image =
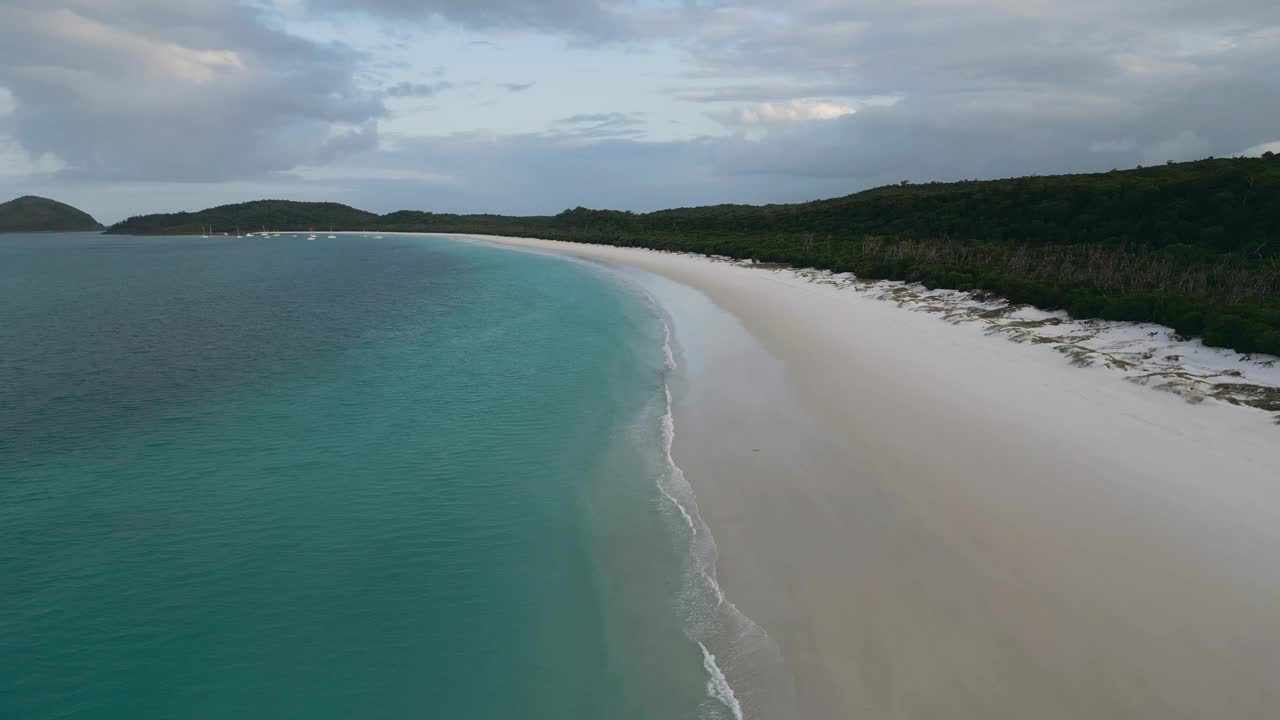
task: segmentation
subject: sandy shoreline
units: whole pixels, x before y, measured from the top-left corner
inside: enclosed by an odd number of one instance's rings
[[[680,255],[533,240],[482,238],[487,241],[563,252],[647,270],[695,289],[732,315],[760,345],[718,349],[716,339],[681,330],[680,309],[674,309],[678,343],[696,360],[688,370],[688,395],[676,403],[677,454],[720,549],[719,578],[726,595],[777,642],[793,682],[795,696],[756,705],[801,718],[1271,718],[1280,704],[1280,516],[1280,433],[1262,412],[1209,401],[1199,405],[1122,380],[1104,370],[1073,367],[1055,352],[984,336],[982,331],[785,275]]]

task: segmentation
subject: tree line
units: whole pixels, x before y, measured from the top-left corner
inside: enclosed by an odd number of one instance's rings
[[[729,205],[672,209],[649,213],[574,208],[553,216],[518,217],[402,211],[380,216],[334,203],[255,202],[189,213],[130,218],[107,232],[154,234],[198,233],[202,227],[256,229],[260,227],[502,234],[702,253],[856,273],[859,277],[919,282],[928,287],[984,291],[1043,308],[1067,310],[1074,317],[1156,322],[1215,346],[1280,355],[1280,157],[1268,154],[1260,158],[1214,159],[1103,173],[887,186],[839,198],[796,204],[755,206]]]

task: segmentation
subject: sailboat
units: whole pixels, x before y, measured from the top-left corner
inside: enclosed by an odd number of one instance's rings
[[[202,226],[202,238],[208,238],[209,236],[209,228],[206,226]]]
[[[333,230],[331,225],[330,228],[330,233],[327,237],[327,239],[336,239],[336,237],[333,233]]]

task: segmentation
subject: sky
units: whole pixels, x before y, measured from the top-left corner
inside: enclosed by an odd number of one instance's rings
[[[1280,149],[1280,2],[1265,0],[425,0],[0,0],[0,200],[32,193],[72,203],[108,223],[141,213],[187,210],[260,198],[339,201],[373,211],[552,213],[577,206],[641,211],[702,204],[792,202],[838,196],[883,184],[1093,171]]]

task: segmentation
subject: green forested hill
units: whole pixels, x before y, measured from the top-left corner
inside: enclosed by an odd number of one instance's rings
[[[756,206],[732,205],[674,209],[642,214],[578,208],[545,218],[439,214],[404,210],[381,217],[336,204],[269,202],[302,213],[303,222],[259,219],[258,203],[218,208],[197,214],[132,218],[109,232],[196,232],[200,218],[182,227],[162,218],[217,216],[216,227],[320,228],[520,234],[557,239],[697,252],[853,272],[864,277],[919,281],[930,287],[987,290],[1018,302],[1067,310],[1076,317],[1160,322],[1213,345],[1280,355],[1280,156],[1258,158],[1215,159],[1106,173],[887,186],[839,198],[800,204]]]
[[[256,232],[265,229],[315,230],[340,229],[358,229],[378,222],[378,215],[337,203],[318,203],[277,200],[262,200],[216,207],[196,212],[184,212],[135,216],[112,226],[106,231],[110,234],[164,235],[201,234],[207,228],[217,233]]]
[[[14,232],[79,231],[100,230],[104,227],[88,214],[78,209],[60,202],[36,196],[23,196],[0,205],[0,233]]]

